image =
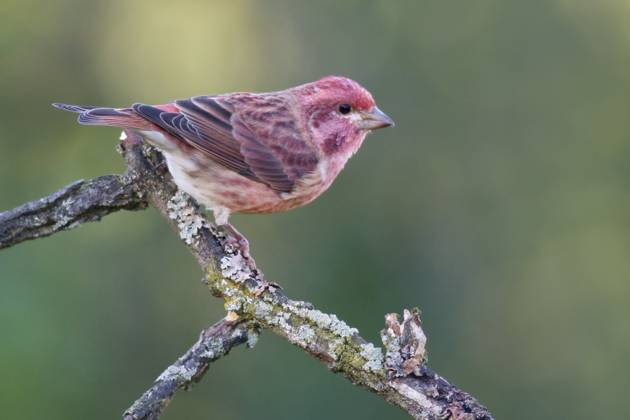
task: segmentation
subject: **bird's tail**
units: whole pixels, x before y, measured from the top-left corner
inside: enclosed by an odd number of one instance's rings
[[[78,113],[78,123],[86,125],[92,125],[111,126],[134,129],[146,129],[151,127],[151,123],[141,117],[131,108],[112,108],[104,107],[82,106],[58,103],[51,104],[56,108],[71,112]]]

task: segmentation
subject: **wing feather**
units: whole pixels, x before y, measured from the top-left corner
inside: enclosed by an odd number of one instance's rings
[[[166,111],[160,108],[142,104],[134,104],[132,108],[136,113],[199,150],[221,165],[257,182],[263,183],[279,193],[290,193],[300,179],[315,169],[318,161],[318,155],[314,147],[295,132],[295,125],[286,123],[292,118],[287,107],[280,107],[280,123],[275,126],[273,120],[260,118],[268,116],[268,112],[256,112],[257,104],[246,93],[234,98],[202,96],[176,101],[175,106],[179,112]]]

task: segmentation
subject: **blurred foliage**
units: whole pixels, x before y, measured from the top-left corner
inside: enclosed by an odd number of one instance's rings
[[[396,119],[397,127],[373,134],[329,192],[307,208],[275,216],[235,216],[235,224],[249,236],[253,252],[269,278],[282,283],[289,296],[304,298],[358,326],[366,338],[377,341],[384,313],[418,305],[423,309],[431,366],[487,404],[499,419],[625,418],[622,395],[630,386],[625,364],[630,348],[630,165],[630,4],[626,1],[443,1],[165,1],[2,0],[0,10],[0,210],[43,196],[74,180],[123,170],[123,163],[114,150],[117,130],[76,126],[71,116],[50,108],[51,101],[124,106],[135,101],[158,103],[185,96],[243,90],[275,90],[331,74],[349,75],[371,89],[381,108]],[[150,384],[154,377],[192,343],[201,329],[221,317],[222,305],[200,286],[198,266],[155,213],[121,213],[53,238],[27,243],[0,253],[0,405],[3,419],[114,419]],[[273,334],[264,334],[254,352],[240,349],[211,367],[209,374],[193,391],[177,396],[165,419],[322,418],[405,418],[403,413],[348,383]]]

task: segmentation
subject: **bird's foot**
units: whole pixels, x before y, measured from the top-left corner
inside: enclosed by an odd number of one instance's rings
[[[220,226],[223,230],[226,236],[225,245],[230,248],[240,253],[247,261],[251,270],[255,270],[258,276],[258,283],[256,287],[253,291],[254,295],[258,297],[267,290],[273,292],[274,289],[283,289],[278,283],[266,281],[257,269],[255,261],[250,253],[249,243],[245,236],[240,233],[234,226],[229,223],[226,223]]]
[[[226,245],[240,252],[243,257],[251,261],[255,268],[255,263],[253,258],[251,257],[249,243],[245,236],[240,233],[234,226],[229,223],[225,224],[221,226],[226,234]]]
[[[241,255],[244,261],[244,262],[252,273],[258,273],[262,282],[262,274],[257,269],[256,263],[253,257],[251,256],[250,251],[249,243],[245,236],[228,223],[221,226],[226,236],[224,246],[229,250]]]

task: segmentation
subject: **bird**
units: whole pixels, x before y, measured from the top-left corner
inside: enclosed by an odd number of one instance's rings
[[[367,134],[374,130],[395,125],[394,121],[377,107],[371,93],[354,80],[340,76],[328,76],[315,81],[279,91],[261,93],[239,92],[216,95],[197,96],[159,105],[137,103],[125,108],[85,106],[54,103],[53,107],[76,113],[80,124],[120,127],[124,133],[139,135],[163,154],[169,171],[176,185],[212,212],[217,225],[230,228],[243,252],[249,254],[249,243],[228,221],[232,213],[273,213],[293,209],[310,203],[328,189],[349,160],[360,148]]]

